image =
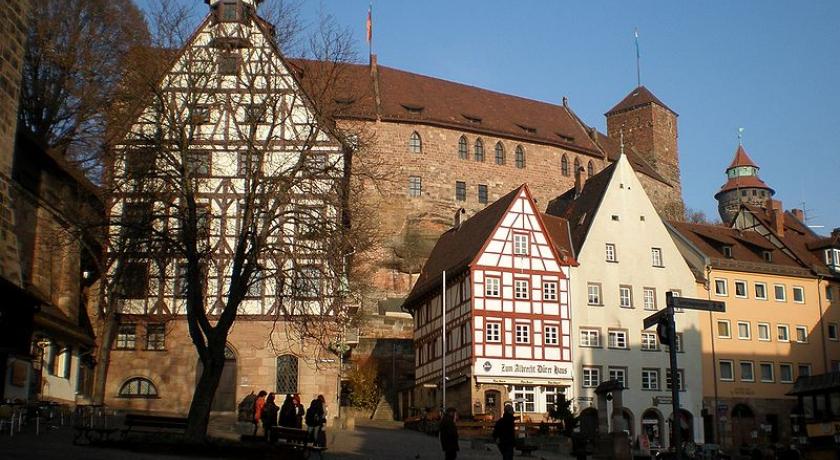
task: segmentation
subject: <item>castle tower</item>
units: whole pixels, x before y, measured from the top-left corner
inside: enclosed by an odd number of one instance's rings
[[[747,204],[757,206],[763,206],[768,198],[772,197],[775,192],[758,177],[759,167],[753,162],[744,149],[742,145],[739,145],[733,160],[726,170],[727,181],[715,195],[715,199],[718,200],[718,209],[723,222],[728,224],[738,212],[741,204]]]
[[[623,132],[625,146],[634,150],[674,187],[673,201],[660,211],[672,218],[682,219],[684,207],[682,199],[678,147],[677,113],[673,111],[644,86],[639,86],[633,90],[623,99],[605,114],[607,125],[607,135],[617,141]]]

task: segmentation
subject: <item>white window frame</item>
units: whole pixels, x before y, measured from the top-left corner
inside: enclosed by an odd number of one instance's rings
[[[751,340],[751,323],[748,321],[738,321],[737,323],[738,335],[738,339],[743,340]],[[741,327],[746,325],[746,335],[742,335]]]
[[[780,342],[790,342],[790,333],[789,326],[786,324],[777,324],[777,340]],[[780,333],[783,329],[784,331],[785,338],[782,338]]]
[[[792,289],[792,294],[793,302],[795,303],[804,304],[805,302],[805,292],[803,287],[801,286],[793,286]],[[801,295],[801,300],[797,300],[796,297],[797,290]]]
[[[739,380],[745,382],[755,382],[755,372],[754,374],[755,369],[754,362],[747,360],[739,361]],[[751,378],[745,378],[743,373],[744,365],[748,365],[750,370]]]
[[[597,283],[587,283],[587,305],[602,306],[603,304],[603,300],[601,284]],[[597,291],[595,294],[597,297],[597,303],[593,302],[593,288]]]
[[[664,264],[662,250],[663,249],[654,247],[655,248],[651,248],[651,258],[652,266],[658,268],[664,268]]]
[[[582,367],[581,380],[581,384],[583,388],[595,388],[599,385],[601,380],[600,375],[600,367],[583,365]]]
[[[811,376],[813,371],[812,365],[809,363],[799,363],[797,366],[797,373],[799,377],[806,376]],[[807,369],[807,374],[803,374],[800,369],[803,368],[803,367]]]
[[[796,335],[795,339],[796,343],[808,343],[809,341],[809,335],[807,326],[801,325],[796,325],[795,328]],[[800,332],[804,332],[803,339],[804,340],[800,340]]]
[[[580,346],[587,348],[601,348],[600,335],[600,330],[593,328],[581,328],[579,332]],[[592,338],[594,337],[594,344]],[[583,339],[586,337],[586,340]]]
[[[485,277],[485,297],[501,297],[501,279],[497,277]]]
[[[766,383],[771,383],[775,382],[775,373],[774,364],[771,362],[759,362],[759,374],[760,372],[759,378],[761,382]],[[765,380],[763,370],[769,367],[770,371],[770,378]]]
[[[633,308],[632,286],[628,285],[619,285],[619,308]],[[627,301],[626,305],[624,301],[626,297]],[[627,294],[625,297],[625,290]]]
[[[786,286],[783,284],[778,284],[778,283],[773,285],[774,291],[774,300],[778,302],[786,302]],[[781,287],[782,289],[782,298],[778,297],[777,292],[777,288],[778,288]]]
[[[643,304],[644,310],[651,311],[657,311],[656,292],[656,288],[646,287],[643,290]]]
[[[529,235],[525,233],[514,232],[513,237],[513,255],[529,255]]]
[[[660,391],[659,378],[660,369],[647,368],[643,368],[641,372],[641,389],[648,391]]]
[[[740,280],[735,280],[734,283],[735,292],[734,293],[735,297],[740,298],[748,298],[748,284],[746,281]],[[743,287],[743,295],[739,295],[738,293],[738,289],[739,285]]]
[[[616,380],[620,381],[625,389],[629,388],[627,378],[627,367],[608,367],[608,376],[609,380]],[[616,378],[620,374],[622,378]]]
[[[685,391],[685,374],[684,369],[677,369],[678,383],[678,391]],[[671,373],[670,368],[665,368],[665,391],[671,391],[671,386],[669,382],[671,379]]]
[[[608,348],[615,349],[629,349],[628,340],[628,334],[626,330],[618,329],[608,329]]]
[[[490,343],[501,343],[501,337],[502,323],[497,321],[487,321],[485,324],[485,342]]]
[[[754,290],[755,298],[758,300],[768,300],[768,295],[767,284],[763,282],[755,282],[754,285]],[[759,296],[757,289],[758,286],[761,286],[763,290],[763,296]]]
[[[731,329],[731,325],[730,320],[724,319],[719,319],[716,323],[716,333],[718,338],[730,339],[732,338]],[[727,334],[725,335],[720,335],[720,324],[726,324]]]
[[[772,331],[770,323],[761,322],[757,324],[757,340],[762,341],[772,341]],[[766,336],[762,337],[761,331],[763,327],[766,332]]]
[[[735,381],[734,361],[726,359],[719,359],[718,362],[718,373],[720,381]],[[730,372],[730,377],[728,378],[724,377],[722,369],[724,364],[728,365]]]
[[[514,402],[514,406],[518,412],[528,412],[532,413],[536,411],[536,395],[535,386],[531,385],[512,385],[511,397]],[[516,401],[520,398],[525,401],[519,402]]]
[[[544,325],[544,345],[559,345],[559,327],[556,325]]]
[[[660,350],[658,335],[654,332],[650,332],[642,331],[641,336],[641,350],[646,351],[656,351]],[[650,338],[654,339],[652,342],[653,346],[651,347],[647,346],[651,343]]]
[[[616,245],[613,243],[606,243],[605,250],[606,262],[618,262]]]
[[[528,300],[530,297],[530,284],[529,280],[525,279],[514,279],[514,298],[518,300]]]
[[[713,280],[714,286],[714,295],[721,297],[728,297],[728,280],[721,278],[716,278]],[[722,287],[722,290],[719,288]]]
[[[840,324],[833,322],[828,322],[827,335],[828,340],[836,341],[840,341]],[[832,328],[835,331],[832,338]]]
[[[779,363],[779,383],[793,383],[795,379],[794,374],[794,369],[792,363]],[[782,370],[785,368],[789,369],[790,378],[786,379]]]
[[[515,331],[515,344],[531,344],[531,328],[530,324],[522,323],[515,323],[514,329]]]
[[[556,301],[558,297],[557,294],[558,283],[555,281],[543,281],[543,301]]]

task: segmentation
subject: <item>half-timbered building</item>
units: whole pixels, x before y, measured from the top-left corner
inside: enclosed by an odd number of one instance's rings
[[[110,210],[114,228],[110,245],[111,275],[121,277],[109,295],[118,298],[121,320],[114,340],[105,398],[110,406],[185,413],[202,370],[186,316],[192,276],[203,277],[198,308],[205,308],[210,323],[224,320],[224,308],[238,295],[237,319],[228,336],[224,368],[212,409],[231,412],[249,392],[299,393],[305,402],[323,393],[329,402],[337,399],[338,357],[324,345],[331,341],[329,324],[318,319],[338,315],[345,284],[338,274],[344,269],[321,257],[330,243],[322,239],[344,225],[340,206],[344,181],[344,151],[334,134],[321,123],[313,102],[300,87],[274,41],[272,27],[256,15],[256,0],[211,0],[210,13],[150,89],[150,94],[116,147],[113,170],[114,198]],[[190,257],[198,260],[198,275],[190,268]],[[306,319],[309,331],[297,327]]]
[[[416,407],[438,407],[443,404],[444,380],[446,388],[446,405],[458,408],[461,414],[500,414],[505,402],[515,402],[517,410],[541,419],[549,406],[568,390],[572,382],[571,324],[569,301],[569,266],[575,264],[565,219],[542,215],[538,210],[527,186],[522,185],[464,221],[460,210],[454,226],[440,237],[403,307],[413,313],[415,321],[416,386],[414,393]],[[445,378],[442,365],[446,362]]]

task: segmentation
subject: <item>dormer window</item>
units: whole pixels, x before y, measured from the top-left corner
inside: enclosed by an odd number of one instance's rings
[[[762,251],[762,254],[764,261],[768,262],[772,262],[772,252],[770,251]]]
[[[525,133],[530,134],[536,134],[537,131],[536,128],[520,124],[516,125],[519,126]]]
[[[401,104],[401,105],[408,113],[412,114],[417,115],[421,114],[424,108],[423,106],[411,104]]]
[[[462,115],[469,123],[476,124],[481,124],[482,120],[482,118],[474,115],[466,114],[462,114]]]
[[[240,0],[223,0],[219,5],[219,20],[223,22],[234,22],[244,20],[245,12],[245,7]]]
[[[732,246],[725,245],[727,246],[723,246],[723,253],[726,258],[731,258],[733,257],[732,252]]]
[[[825,250],[825,259],[826,263],[831,269],[836,271],[840,271],[840,249],[834,249],[830,248]]]

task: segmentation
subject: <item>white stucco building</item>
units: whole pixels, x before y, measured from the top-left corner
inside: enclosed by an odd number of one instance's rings
[[[571,268],[570,304],[572,308],[576,398],[574,408],[583,415],[582,428],[588,430],[597,427],[597,411],[613,409],[596,407],[595,388],[603,381],[618,380],[624,384],[625,422],[633,440],[643,432],[654,442],[669,444],[669,421],[672,417],[668,349],[660,343],[654,329],[643,330],[643,319],[664,307],[666,292],[689,295],[696,291],[695,278],[673,242],[626,156],[622,154],[619,160],[584,182],[582,169],[576,172],[578,179],[574,188],[549,203],[547,213],[566,218],[569,222],[578,266]],[[678,366],[682,381],[681,406],[686,412],[682,423],[684,432],[697,441],[702,441],[702,393],[700,331],[696,312],[679,312],[676,321],[679,342]]]

